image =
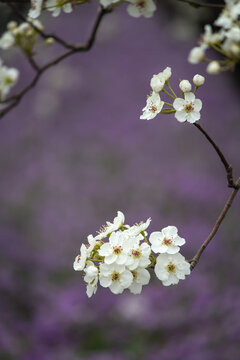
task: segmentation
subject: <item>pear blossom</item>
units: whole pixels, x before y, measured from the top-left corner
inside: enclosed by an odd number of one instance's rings
[[[12,33],[11,31],[7,31],[5,32],[4,32],[0,39],[0,48],[4,50],[6,50],[12,47],[15,43],[15,38]]]
[[[165,83],[165,79],[162,73],[158,73],[160,74],[154,75],[153,76],[150,82],[150,85],[153,91],[153,92],[158,93],[164,88]]]
[[[99,271],[92,261],[88,261],[85,269],[84,270],[85,274],[84,279],[85,282],[87,282],[87,296],[90,297],[94,294],[96,293],[97,289],[98,277]]]
[[[153,119],[161,111],[163,107],[164,103],[163,100],[162,102],[158,93],[153,92],[147,99],[147,101],[146,106],[142,109],[143,113],[140,117],[140,119],[147,120]]]
[[[151,262],[150,258],[149,258],[151,251],[150,245],[145,242],[141,244],[140,245],[139,242],[133,245],[130,251],[130,258],[128,262],[128,269],[130,270],[134,270],[139,267],[144,268],[148,266]]]
[[[180,251],[180,246],[184,245],[185,243],[185,239],[181,238],[178,234],[178,229],[174,226],[169,226],[164,228],[160,231],[151,233],[150,238],[149,236],[149,241],[152,245],[151,247],[154,252],[157,253],[162,253],[175,254]]]
[[[42,8],[43,2],[43,0],[31,0],[31,7],[28,13],[28,15],[30,18],[34,18],[34,19],[40,16]]]
[[[19,76],[19,72],[17,69],[13,68],[9,68],[3,65],[3,64],[0,58],[0,100],[4,100],[10,91],[12,87],[16,84],[17,81]]]
[[[140,294],[142,290],[142,286],[148,284],[150,280],[150,274],[145,268],[139,267],[134,270],[131,271],[131,272],[133,276],[133,280],[130,286],[129,287],[130,292],[134,294]]]
[[[126,241],[126,236],[125,238],[124,232],[118,231],[120,232],[114,232],[110,235],[109,240],[109,242],[103,244],[98,251],[99,255],[104,257],[104,262],[107,264],[111,264],[115,262],[120,265],[124,265],[129,261],[129,257],[128,255],[131,245],[130,241]]]
[[[52,16],[55,17],[59,16],[61,9],[66,13],[71,13],[72,11],[72,6],[70,2],[66,2],[66,0],[47,0],[46,3],[46,8],[50,11],[52,11]]]
[[[101,286],[105,287],[109,287],[112,293],[117,294],[119,294],[123,292],[123,290],[127,288],[132,284],[133,278],[131,271],[127,270],[125,266],[114,263],[112,264],[105,264],[105,263],[100,265],[100,269],[99,280]]]
[[[119,229],[123,226],[125,219],[125,218],[124,214],[120,211],[118,211],[117,214],[118,215],[114,218],[113,223],[111,223],[107,221],[106,223],[107,225],[102,226],[102,227],[99,232],[99,234],[95,237],[97,241],[105,238],[113,232]]]
[[[184,94],[184,99],[178,98],[174,99],[173,106],[176,111],[175,113],[175,117],[179,122],[183,122],[187,121],[191,123],[193,123],[200,119],[200,111],[202,107],[202,103],[200,99],[196,99],[194,94],[190,92],[188,92]]]
[[[240,13],[240,5],[239,1],[233,2],[235,1],[225,1],[226,3],[226,7],[225,7],[220,15],[214,23],[216,25],[223,28],[227,29],[231,28],[232,25],[235,20],[239,17]]]
[[[164,286],[174,285],[178,283],[180,279],[181,280],[185,279],[185,276],[190,274],[190,265],[180,253],[169,255],[171,254],[161,254],[157,257],[156,264],[154,270],[156,275],[162,282]]]
[[[148,18],[152,17],[154,12],[156,11],[156,6],[153,0],[128,0],[126,1],[130,3],[127,8],[127,10],[128,14],[133,17],[137,18],[141,16]]]
[[[145,231],[149,226],[151,222],[151,218],[149,218],[145,221],[147,222],[141,222],[138,224],[133,225],[133,226],[128,228],[125,232],[126,233],[130,236],[133,237],[138,237],[143,231],[145,234]],[[141,240],[141,237],[140,238]]]
[[[94,248],[97,243],[97,240],[91,235],[89,235],[88,238],[88,242],[87,246],[84,244],[81,245],[80,250],[80,254],[76,256],[75,260],[73,264],[73,267],[75,271],[82,271],[85,267],[87,259],[90,255]]]

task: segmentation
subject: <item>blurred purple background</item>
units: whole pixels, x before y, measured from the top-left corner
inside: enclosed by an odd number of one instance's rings
[[[178,27],[160,8],[158,15],[150,19],[135,19],[128,16],[124,7],[104,18],[94,48],[88,53],[75,55],[46,73],[35,89],[28,94],[18,106],[0,122],[0,240],[1,244],[0,299],[0,360],[73,360],[77,359],[100,360],[133,360],[137,359],[158,360],[234,360],[239,358],[240,321],[239,202],[237,198],[230,212],[191,276],[174,287],[166,288],[155,278],[138,296],[127,293],[116,296],[101,287],[92,299],[87,298],[81,274],[73,271],[72,264],[82,242],[108,220],[112,220],[118,210],[123,211],[129,224],[153,217],[149,232],[156,231],[168,225],[177,225],[181,237],[187,238],[183,253],[188,259],[192,257],[210,231],[231,190],[227,189],[224,170],[215,153],[200,132],[192,125],[178,123],[173,116],[162,115],[151,121],[140,121],[139,117],[147,95],[150,91],[149,83],[151,76],[169,66],[173,69],[171,84],[176,88],[180,79],[191,79],[196,73],[205,74],[205,66],[192,66],[186,61],[189,50],[196,44],[197,38],[179,37]],[[214,77],[206,76],[206,84],[197,93],[204,103],[200,123],[215,139],[234,168],[236,176],[240,172],[239,155],[239,94],[233,83],[231,73]],[[42,18],[48,32],[53,31],[74,42],[87,39],[97,8],[88,4],[80,7],[70,15],[64,15],[54,19],[47,15]],[[1,53],[7,64],[22,68],[19,89],[31,78],[32,72],[18,51]],[[38,57],[42,62],[59,52],[59,48],[49,47]]]

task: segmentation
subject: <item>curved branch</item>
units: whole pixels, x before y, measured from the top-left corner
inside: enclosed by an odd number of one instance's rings
[[[199,124],[195,123],[194,122],[194,126],[198,128],[210,143],[214,148],[218,155],[225,169],[228,183],[228,187],[235,188],[235,189],[239,187],[237,185],[233,180],[232,166],[228,163],[228,162],[220,149],[214,141],[210,136]]]
[[[236,187],[232,192],[230,196],[224,206],[212,230],[208,237],[206,239],[201,246],[193,258],[189,261],[191,264],[191,270],[193,270],[197,264],[203,252],[206,248],[217,232],[221,224],[233,202],[234,198],[235,198],[240,187],[240,177],[239,177],[236,183]]]
[[[220,4],[213,3],[209,3],[197,1],[187,0],[178,0],[179,2],[188,3],[188,4],[193,6],[196,7],[201,7],[218,8],[224,8],[224,5]]]

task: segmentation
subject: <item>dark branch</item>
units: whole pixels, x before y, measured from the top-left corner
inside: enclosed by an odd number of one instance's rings
[[[194,122],[194,126],[198,128],[206,138],[211,144],[214,148],[218,155],[221,161],[224,166],[226,173],[228,183],[228,187],[235,188],[237,188],[237,186],[234,182],[233,180],[232,167],[228,162],[220,149],[216,144],[212,138],[210,136],[199,124],[195,123]]]
[[[197,8],[199,7],[203,7],[218,8],[224,8],[224,5],[223,4],[209,3],[197,1],[187,0],[177,0],[180,2],[187,3]]]
[[[203,243],[195,255],[191,261],[190,259],[191,266],[191,270],[193,270],[197,264],[203,252],[213,238],[217,232],[220,226],[228,211],[231,206],[236,195],[240,187],[240,178],[239,178],[236,183],[236,187],[232,192],[230,196],[220,214],[211,232],[204,242]]]

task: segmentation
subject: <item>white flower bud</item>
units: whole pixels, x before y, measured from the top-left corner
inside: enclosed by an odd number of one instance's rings
[[[11,31],[12,30],[16,28],[17,26],[17,22],[15,21],[10,21],[7,26],[7,29]]]
[[[205,77],[198,74],[196,74],[193,78],[193,83],[198,87],[203,85],[205,81]]]
[[[218,62],[216,61],[211,61],[208,65],[206,71],[208,72],[206,73],[213,74],[218,74],[221,70],[221,68]]]
[[[45,44],[48,45],[52,45],[54,42],[54,38],[50,37],[49,37],[45,40]]]
[[[194,47],[190,52],[190,53],[188,57],[188,61],[193,64],[197,64],[197,63],[201,62],[204,57],[204,51],[202,47]]]
[[[187,93],[185,92],[190,92],[192,87],[191,83],[187,80],[183,80],[179,83],[179,87],[182,92]]]
[[[151,80],[150,85],[153,91],[157,93],[159,93],[163,88],[165,84],[165,81],[161,75],[162,74],[157,74],[159,75],[153,75],[152,79]]]
[[[170,76],[171,78],[172,72],[170,67],[166,67],[163,71],[162,74],[165,80],[165,81],[169,80]]]

